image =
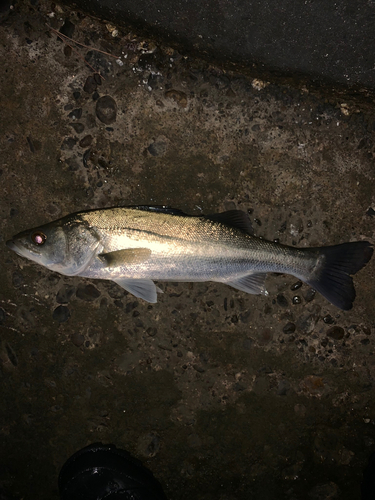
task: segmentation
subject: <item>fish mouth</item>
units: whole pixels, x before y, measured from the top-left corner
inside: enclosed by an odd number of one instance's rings
[[[18,255],[24,257],[26,256],[27,251],[23,248],[18,247],[16,243],[12,240],[8,240],[6,243],[6,246],[13,251]]]
[[[13,240],[10,240],[6,241],[6,246],[10,249],[16,252],[16,253],[18,252],[18,248],[15,244]]]

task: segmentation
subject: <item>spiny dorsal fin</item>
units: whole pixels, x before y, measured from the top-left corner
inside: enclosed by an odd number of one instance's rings
[[[171,215],[175,215],[189,217],[192,217],[190,216],[179,209],[175,209],[171,207],[162,205],[149,206],[143,205],[139,205],[137,206],[131,206],[127,208],[129,208],[139,210],[152,212],[163,213]]]
[[[250,220],[248,216],[244,211],[238,210],[232,210],[221,213],[215,214],[211,214],[205,217],[205,218],[215,222],[218,222],[241,230],[242,231],[252,235],[254,233],[252,225]]]

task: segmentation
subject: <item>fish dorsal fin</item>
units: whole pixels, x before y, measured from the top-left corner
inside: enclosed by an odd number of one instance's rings
[[[267,276],[267,273],[259,273],[257,274],[253,274],[242,277],[238,279],[229,281],[225,281],[226,284],[232,286],[232,287],[250,294],[267,294],[265,287],[265,280]]]
[[[133,279],[119,278],[112,280],[120,286],[135,296],[144,300],[150,303],[157,303],[157,292],[163,292],[156,286],[152,280],[142,279]]]
[[[211,214],[205,217],[205,218],[215,222],[218,222],[241,230],[242,231],[252,235],[254,232],[251,222],[246,212],[239,210],[232,210],[216,214]]]
[[[176,215],[188,217],[191,217],[179,209],[175,209],[171,207],[162,205],[158,206],[159,205],[152,206],[141,205],[137,206],[132,206],[128,208],[139,210],[153,212],[169,214],[170,215]]]
[[[147,248],[131,248],[127,249],[123,249],[106,253],[99,254],[98,256],[101,261],[107,266],[105,267],[114,268],[124,266],[132,264],[138,264],[146,261],[151,255],[151,250]]]

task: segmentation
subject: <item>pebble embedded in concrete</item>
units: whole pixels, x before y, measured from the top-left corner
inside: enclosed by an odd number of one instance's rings
[[[117,108],[115,100],[111,97],[107,95],[99,98],[96,103],[96,115],[101,122],[107,125],[116,122]]]
[[[70,316],[70,312],[68,308],[68,307],[61,305],[57,307],[54,310],[52,315],[53,319],[59,323],[63,323],[69,320]]]

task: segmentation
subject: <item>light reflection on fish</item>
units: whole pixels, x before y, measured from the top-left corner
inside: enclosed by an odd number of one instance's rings
[[[112,280],[134,295],[152,303],[156,302],[158,289],[153,281],[181,281],[196,282],[211,281],[224,283],[242,291],[253,294],[266,293],[264,284],[267,273],[272,272],[290,274],[307,283],[337,307],[346,310],[352,307],[355,296],[352,275],[361,269],[371,258],[373,251],[372,245],[367,240],[319,248],[295,248],[253,237],[249,218],[245,212],[237,210],[206,216],[189,216],[180,211],[164,207],[139,206],[102,209],[76,213],[42,226],[20,233],[7,242],[7,246],[18,254],[64,275]]]

